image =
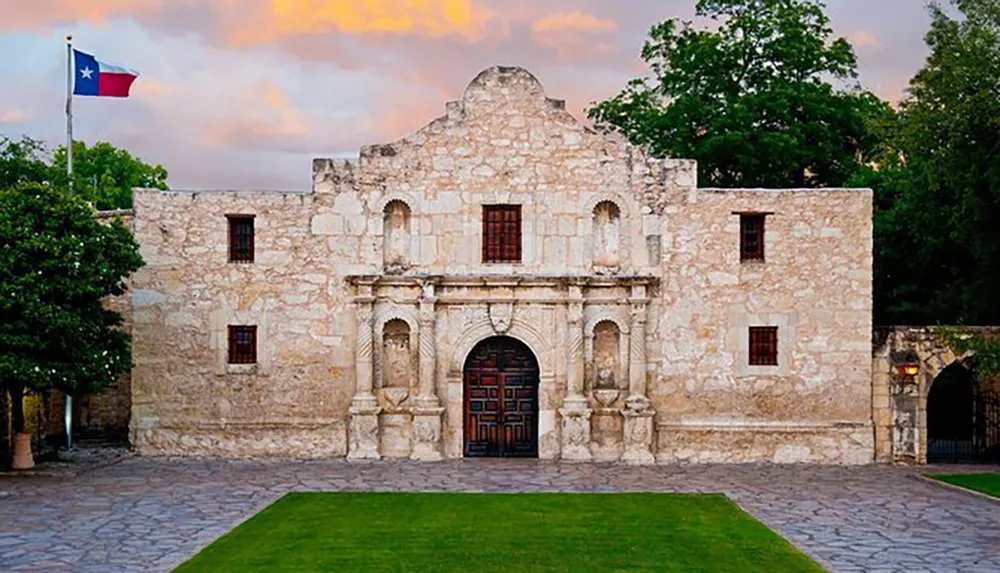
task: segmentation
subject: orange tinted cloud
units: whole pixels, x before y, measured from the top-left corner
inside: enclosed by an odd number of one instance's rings
[[[235,45],[253,45],[270,42],[280,37],[335,32],[350,34],[416,35],[435,38],[455,35],[472,41],[485,35],[485,25],[495,16],[491,11],[471,0],[270,0],[264,18],[258,20],[257,24],[234,31],[230,39]]]
[[[69,23],[84,22],[94,24],[101,24],[112,18],[151,12],[162,11],[165,0],[0,0],[0,32],[12,30],[32,30],[58,23]]]
[[[532,28],[535,33],[571,31],[588,32],[614,32],[617,28],[616,23],[609,19],[602,19],[587,13],[577,11],[573,12],[551,14],[535,22]]]
[[[246,99],[239,102],[239,108],[245,111],[240,116],[212,122],[203,129],[201,135],[201,143],[214,147],[234,147],[243,146],[250,147],[263,144],[269,140],[304,137],[310,134],[309,123],[298,110],[290,104],[285,94],[275,84],[263,83],[256,89],[237,99]]]
[[[535,21],[532,27],[533,39],[536,45],[555,50],[560,61],[568,61],[584,59],[589,55],[607,54],[615,50],[614,45],[605,41],[595,41],[594,36],[614,33],[618,27],[614,20],[600,18],[580,11],[551,14]]]

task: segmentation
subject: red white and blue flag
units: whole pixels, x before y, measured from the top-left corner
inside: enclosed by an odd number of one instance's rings
[[[139,75],[138,73],[123,67],[99,61],[92,55],[73,49],[74,63],[74,87],[73,94],[81,96],[118,97],[128,97],[131,85]]]

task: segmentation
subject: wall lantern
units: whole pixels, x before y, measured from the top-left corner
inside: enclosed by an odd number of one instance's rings
[[[912,378],[919,374],[920,364],[919,358],[914,351],[907,351],[903,352],[893,352],[891,358],[893,363],[899,375]]]

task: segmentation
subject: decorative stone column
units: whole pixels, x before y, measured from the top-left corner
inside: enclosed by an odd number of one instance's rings
[[[646,331],[648,299],[645,285],[633,285],[630,299],[632,323],[630,329],[629,354],[629,394],[622,412],[624,418],[623,433],[624,451],[621,459],[627,463],[640,464],[654,463],[655,459],[651,450],[653,434],[653,420],[655,413],[646,394],[647,355],[646,350]]]
[[[435,379],[437,363],[436,356],[436,312],[435,281],[427,280],[422,285],[422,294],[420,302],[419,329],[419,384],[418,393],[413,410],[413,447],[410,459],[426,461],[437,461],[442,459],[441,447],[442,435],[442,415],[444,410],[435,391]]]
[[[373,392],[373,286],[374,280],[358,280],[355,301],[357,320],[357,338],[355,359],[356,367],[356,391],[349,409],[349,434],[347,458],[351,460],[366,459],[380,459],[379,447],[379,414],[381,409]]]
[[[559,412],[562,422],[562,440],[561,455],[562,459],[578,461],[587,461],[591,460],[590,443],[590,418],[592,413],[587,400],[583,393],[584,371],[584,337],[582,284],[572,283],[569,286],[569,295],[567,325],[567,395]]]
[[[918,412],[919,402],[919,385],[915,377],[893,372],[891,380],[892,404],[892,459],[893,463],[916,464],[921,462]]]

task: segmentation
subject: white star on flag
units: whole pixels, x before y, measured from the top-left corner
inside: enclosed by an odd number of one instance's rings
[[[91,78],[93,71],[88,67],[84,67],[86,68],[81,69],[81,74],[84,79],[93,79]]]

